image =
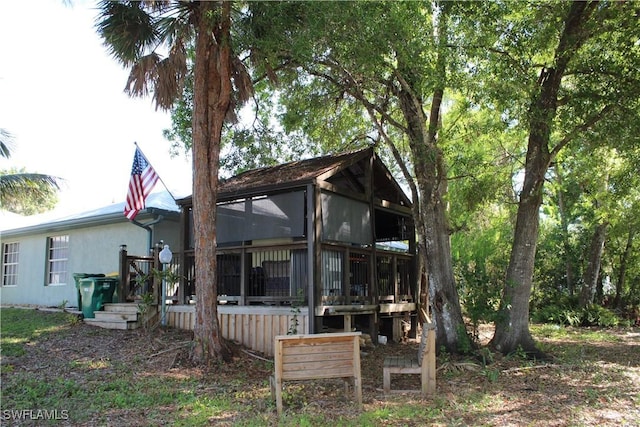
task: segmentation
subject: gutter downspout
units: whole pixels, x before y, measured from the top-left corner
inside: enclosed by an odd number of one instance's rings
[[[131,222],[135,225],[145,229],[148,233],[148,245],[149,251],[153,246],[153,229],[150,227],[160,222],[164,219],[164,215],[159,215],[156,219],[144,224],[139,222],[135,220],[131,220]]]

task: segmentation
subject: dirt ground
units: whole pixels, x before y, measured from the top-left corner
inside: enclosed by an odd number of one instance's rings
[[[506,358],[495,354],[492,363],[484,366],[479,359],[454,359],[443,355],[438,356],[437,397],[423,404],[437,409],[434,425],[551,426],[640,426],[640,329],[630,330],[611,330],[620,339],[613,342],[554,341],[543,337],[535,337],[552,355],[561,356],[567,352],[578,352],[563,361],[536,364],[517,358]],[[3,365],[12,364],[12,372],[24,371],[39,380],[62,376],[81,383],[86,380],[73,366],[108,359],[111,365],[136,363],[136,375],[151,375],[197,378],[201,393],[233,393],[246,401],[241,403],[248,410],[211,421],[213,425],[233,425],[244,417],[267,411],[276,412],[268,394],[268,379],[272,372],[272,364],[264,361],[262,356],[233,344],[234,355],[232,363],[210,368],[193,366],[188,359],[188,343],[191,338],[191,332],[178,330],[130,331],[106,330],[83,324],[71,326],[64,334],[28,344],[26,355],[1,360]],[[365,411],[383,410],[391,406],[420,401],[419,393],[396,394],[386,397],[382,392],[382,364],[385,356],[417,352],[416,342],[372,346],[362,349],[363,398]],[[329,380],[296,386],[290,394],[296,398],[284,402],[289,411],[326,415],[327,419],[354,412],[353,402],[345,398],[342,388]],[[419,389],[419,376],[405,375],[392,377],[392,388]],[[480,340],[486,342],[491,336],[491,329],[485,328],[480,331]],[[119,425],[118,416],[115,412],[108,425]],[[410,416],[399,425],[423,425],[411,421]],[[131,414],[126,414],[127,424],[132,422]],[[238,388],[246,389],[244,394],[237,394]],[[374,425],[398,425],[394,423],[378,423]],[[99,375],[109,376],[108,370]]]

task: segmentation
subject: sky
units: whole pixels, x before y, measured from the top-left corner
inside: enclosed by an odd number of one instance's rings
[[[172,158],[169,153],[171,143],[162,137],[162,130],[170,127],[170,114],[155,109],[151,97],[131,98],[123,92],[129,72],[108,54],[94,27],[96,2],[87,0],[74,0],[70,6],[62,0],[0,1],[0,128],[12,133],[14,146],[10,160],[0,158],[0,169],[24,168],[29,172],[49,174],[64,179],[55,214],[76,213],[125,201],[136,142],[172,194],[178,198],[191,194],[191,160],[182,155]],[[162,181],[158,183],[153,191],[164,191]]]

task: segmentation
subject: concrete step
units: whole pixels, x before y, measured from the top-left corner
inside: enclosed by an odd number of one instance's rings
[[[137,303],[108,303],[103,305],[103,311],[95,311],[95,318],[88,318],[83,321],[88,324],[109,329],[120,329],[124,330],[131,329],[136,329],[143,326],[146,319],[146,324],[152,324],[158,321],[158,313],[156,305],[150,307],[144,316],[140,311]]]
[[[134,314],[139,312],[138,304],[134,303],[106,303],[103,307],[104,312],[108,312],[127,313]]]
[[[87,324],[107,329],[121,329],[119,330],[138,329],[138,322],[132,322],[124,320],[122,321],[104,321],[99,319],[93,318],[94,319],[89,318],[85,318],[84,321]]]
[[[138,313],[134,313],[113,311],[99,311],[94,313],[95,315],[95,319],[106,322],[113,321],[129,321],[136,322],[138,319]]]

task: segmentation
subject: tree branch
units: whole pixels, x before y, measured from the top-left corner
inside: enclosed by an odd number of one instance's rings
[[[563,148],[572,140],[579,134],[587,130],[599,121],[611,111],[615,108],[612,104],[607,105],[595,115],[591,117],[583,123],[577,126],[562,139],[558,143],[550,152],[550,159],[553,159],[559,152]]]

